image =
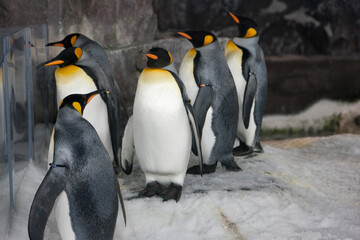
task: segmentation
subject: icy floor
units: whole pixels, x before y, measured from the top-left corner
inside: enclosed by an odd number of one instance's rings
[[[144,177],[137,165],[135,165],[133,175],[123,176],[119,179],[125,201],[128,222],[126,227],[119,216],[114,239],[165,239],[179,240],[192,239],[220,240],[242,239],[360,239],[360,135],[340,135],[321,139],[303,147],[283,149],[264,145],[265,153],[249,159],[239,158],[235,159],[244,171],[237,173],[226,172],[219,165],[215,174],[202,177],[188,175],[185,180],[183,194],[179,202],[162,202],[160,198],[142,199],[132,199],[144,186]],[[27,239],[27,220],[30,206],[36,190],[45,174],[45,169],[31,164],[26,172],[16,197],[16,203],[8,239],[15,240]],[[60,240],[54,218],[50,216],[44,239]]]

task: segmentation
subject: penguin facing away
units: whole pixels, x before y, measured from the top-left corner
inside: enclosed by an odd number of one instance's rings
[[[93,125],[109,154],[111,159],[114,162],[116,171],[120,171],[120,162],[118,153],[124,129],[121,128],[121,121],[120,117],[121,113],[118,98],[117,91],[112,92],[113,86],[102,69],[88,52],[84,51],[80,48],[71,47],[64,50],[55,58],[42,64],[46,66],[56,65],[60,67],[55,70],[55,76],[57,92],[57,102],[59,106],[61,100],[69,94],[78,93],[82,94],[99,89],[107,89],[113,94],[100,94],[100,96],[96,96],[89,106],[85,109],[83,117]],[[49,162],[51,162],[53,146],[53,136],[51,139],[49,155]]]
[[[219,160],[224,168],[230,171],[241,171],[235,162],[232,153],[233,146],[235,141],[238,116],[238,104],[234,81],[228,67],[221,47],[215,35],[206,31],[186,31],[177,33],[186,38],[193,44],[194,48],[189,50],[182,61],[179,74],[186,87],[195,99],[193,107],[196,119],[199,125],[200,130],[202,151],[203,151],[204,163],[203,169],[204,173],[210,173],[215,172],[217,163]],[[199,166],[194,166],[187,170],[191,174],[199,174]]]
[[[134,154],[136,153],[140,166],[145,175],[147,187],[138,195],[141,197],[151,197],[156,195],[162,197],[164,201],[172,199],[178,201],[181,196],[182,188],[186,172],[192,146],[192,133],[196,150],[194,151],[199,155],[200,165],[202,165],[202,154],[199,137],[199,131],[186,90],[182,82],[177,75],[171,54],[167,51],[161,48],[152,48],[146,55],[148,59],[147,66],[142,72],[139,78],[133,108],[133,114],[130,118],[126,127],[123,141],[121,162],[125,173],[130,174],[132,169],[132,165]]]
[[[235,81],[239,104],[239,118],[237,132],[237,138],[239,139],[240,145],[234,148],[234,155],[240,156],[263,152],[260,142],[260,133],[263,115],[267,97],[267,71],[264,57],[262,49],[258,44],[259,37],[257,24],[253,20],[228,12],[238,25],[239,29],[239,36],[229,40],[225,48],[225,55],[230,69]]]
[[[125,128],[126,122],[128,118],[128,115],[126,106],[120,89],[116,81],[112,70],[111,65],[105,51],[97,42],[92,40],[84,35],[79,33],[74,33],[66,36],[63,40],[49,43],[45,46],[57,46],[67,48],[78,47],[87,52],[90,56],[94,58],[97,63],[102,69],[107,77],[107,84],[108,86],[104,89],[109,89],[111,92],[115,102],[119,109],[119,118],[121,122],[120,130],[122,135]]]
[[[43,239],[46,223],[55,203],[56,206],[56,219],[61,239],[113,239],[114,232],[118,211],[118,203],[120,199],[124,220],[126,222],[124,206],[117,178],[111,164],[109,155],[91,124],[82,117],[85,106],[98,94],[106,91],[98,90],[87,94],[73,94],[66,97],[60,105],[56,123],[54,138],[55,142],[54,161],[44,178],[35,195],[29,215],[28,232],[31,240]]]

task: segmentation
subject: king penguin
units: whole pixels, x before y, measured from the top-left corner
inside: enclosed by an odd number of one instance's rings
[[[121,203],[124,220],[126,224],[126,218],[124,206],[118,182],[110,161],[110,157],[92,125],[82,117],[85,106],[98,94],[105,90],[99,90],[86,94],[73,94],[68,96],[61,102],[57,117],[54,137],[55,143],[54,160],[37,191],[31,206],[28,223],[28,232],[31,240],[38,240],[43,239],[45,227],[49,216],[55,203],[55,215],[61,239],[97,239],[112,240],[118,213],[118,203]]]
[[[60,67],[55,70],[55,76],[57,92],[57,104],[59,105],[61,100],[68,95],[76,93],[82,94],[99,89],[108,89],[112,94],[101,94],[94,99],[84,112],[84,118],[90,122],[94,127],[108,152],[112,161],[114,162],[116,171],[120,171],[119,150],[124,129],[122,127],[120,117],[121,113],[116,89],[113,94],[114,87],[108,80],[107,76],[94,59],[88,52],[84,51],[80,48],[71,47],[65,49],[55,58],[43,64],[45,66],[56,65]],[[52,162],[53,138],[51,138],[49,153],[49,162]]]
[[[133,109],[133,114],[130,118],[126,127],[123,141],[121,162],[125,173],[130,174],[132,169],[132,163],[135,152],[140,166],[145,175],[147,187],[138,195],[141,197],[151,197],[156,195],[162,197],[164,201],[172,199],[177,201],[180,199],[184,180],[192,146],[192,137],[196,146],[196,151],[199,157],[200,165],[202,165],[202,155],[199,137],[199,131],[185,87],[178,75],[173,64],[173,59],[170,53],[164,49],[160,48],[152,48],[146,55],[148,59],[147,66],[142,72],[138,80]]]
[[[194,48],[189,50],[182,61],[180,68],[179,74],[189,92],[189,97],[195,99],[193,107],[196,119],[199,125],[201,138],[201,144],[204,160],[203,173],[209,173],[215,172],[218,160],[226,170],[233,171],[241,171],[234,160],[232,152],[233,147],[236,136],[236,132],[238,117],[238,104],[236,91],[233,78],[227,65],[223,51],[215,35],[206,31],[186,31],[177,33],[186,38],[193,44]],[[199,174],[199,166],[194,166],[188,169],[189,174]]]
[[[260,133],[264,109],[266,104],[267,94],[267,71],[264,57],[262,49],[258,44],[259,39],[258,28],[257,24],[251,19],[239,16],[229,12],[231,16],[238,25],[239,31],[239,36],[229,40],[225,48],[225,55],[230,69],[235,81],[239,104],[239,118],[237,131],[237,135],[240,145],[234,148],[234,155],[240,156],[263,152],[260,142]]]
[[[94,58],[97,63],[102,69],[106,75],[109,88],[105,88],[110,90],[114,99],[117,103],[120,109],[121,130],[124,130],[128,116],[127,109],[120,89],[116,81],[112,70],[111,65],[104,49],[95,41],[82,34],[78,33],[74,33],[66,36],[63,40],[49,43],[45,46],[57,46],[66,48],[77,47],[81,48],[82,50],[87,52],[90,56]]]

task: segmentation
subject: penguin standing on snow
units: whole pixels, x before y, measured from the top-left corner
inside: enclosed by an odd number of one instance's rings
[[[54,160],[36,193],[30,211],[28,225],[29,238],[33,240],[43,239],[44,232],[47,221],[57,198],[55,213],[59,232],[62,239],[113,239],[118,212],[118,202],[121,202],[124,220],[126,222],[123,202],[118,182],[110,161],[110,157],[92,125],[82,117],[84,109],[94,96],[105,91],[101,90],[85,94],[77,94],[69,95],[61,102],[56,122],[54,138]]]
[[[239,27],[239,36],[229,40],[225,48],[225,55],[230,69],[235,81],[239,104],[239,118],[237,132],[237,137],[241,145],[234,149],[234,155],[240,156],[263,152],[260,142],[260,133],[264,109],[266,104],[267,94],[267,71],[263,52],[258,43],[259,37],[257,24],[251,19],[239,16],[229,12],[232,17]]]
[[[121,121],[121,130],[124,130],[128,116],[126,106],[124,101],[119,87],[115,80],[111,66],[108,58],[104,50],[98,43],[94,41],[82,34],[78,33],[74,33],[66,36],[63,40],[49,43],[45,46],[57,46],[66,48],[77,47],[82,49],[82,50],[87,52],[90,56],[94,58],[97,63],[102,69],[106,75],[109,88],[105,88],[110,90],[112,94],[114,99],[119,107],[119,112],[120,116],[119,117]]]
[[[132,164],[135,151],[139,164],[145,175],[147,186],[144,190],[140,192],[140,197],[151,197],[156,195],[162,197],[164,201],[172,199],[178,201],[180,197],[192,146],[192,133],[196,147],[195,151],[198,155],[202,166],[202,156],[199,138],[199,132],[185,88],[182,82],[177,75],[171,54],[167,51],[161,48],[152,48],[146,55],[148,59],[147,66],[142,72],[139,78],[134,102],[133,113],[129,120],[125,130],[122,148],[122,166],[125,173],[130,174],[132,169]]]
[[[204,164],[203,169],[204,173],[210,173],[215,172],[218,160],[228,171],[241,171],[235,162],[232,152],[233,147],[236,136],[236,132],[238,117],[238,103],[234,81],[228,67],[221,47],[215,35],[209,32],[203,31],[187,31],[178,33],[189,40],[195,47],[188,52],[182,61],[179,74],[189,92],[190,97],[195,99],[193,107],[195,115],[199,125],[201,136],[201,144],[204,157]],[[199,174],[199,166],[194,166],[188,170],[188,173],[195,174]]]
[[[45,66],[56,65],[60,67],[55,70],[55,76],[57,92],[57,102],[59,107],[61,99],[71,94],[78,93],[82,94],[99,89],[108,89],[112,94],[102,94],[96,97],[86,109],[84,113],[84,118],[90,122],[94,127],[103,143],[116,167],[116,170],[119,171],[120,163],[118,150],[121,144],[122,134],[124,130],[121,125],[120,115],[119,96],[116,90],[112,92],[115,88],[102,69],[88,52],[84,51],[80,48],[70,47],[62,51],[57,57],[43,64]],[[53,149],[53,136],[50,143],[49,158],[49,162],[51,162]]]

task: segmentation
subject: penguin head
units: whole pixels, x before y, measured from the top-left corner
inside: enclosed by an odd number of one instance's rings
[[[83,52],[81,48],[72,47],[64,49],[58,56],[57,56],[51,60],[48,61],[42,64],[44,66],[58,65],[58,66],[62,67],[74,64],[79,61],[83,54]]]
[[[233,19],[237,24],[239,29],[239,37],[242,38],[249,38],[254,37],[258,35],[258,26],[256,22],[251,19],[244,17],[238,15],[230,12],[228,12]]]
[[[47,46],[58,46],[66,48],[74,47],[76,41],[80,35],[79,33],[74,33],[69,35],[67,35],[63,40],[56,42],[52,42],[45,45]]]
[[[170,53],[166,50],[162,48],[151,48],[146,55],[148,60],[147,61],[147,67],[152,68],[163,68],[169,65],[173,62],[173,59]]]
[[[199,48],[207,45],[217,40],[217,37],[213,34],[211,32],[205,31],[185,31],[183,32],[178,32],[178,34],[186,38],[192,43],[195,48]]]
[[[65,107],[68,107],[75,110],[81,114],[82,116],[83,114],[83,112],[87,104],[98,94],[105,92],[105,90],[103,88],[102,90],[98,90],[91,92],[87,94],[72,94],[67,96],[62,100],[60,104],[59,109],[61,109]],[[106,92],[109,93],[107,90]]]

